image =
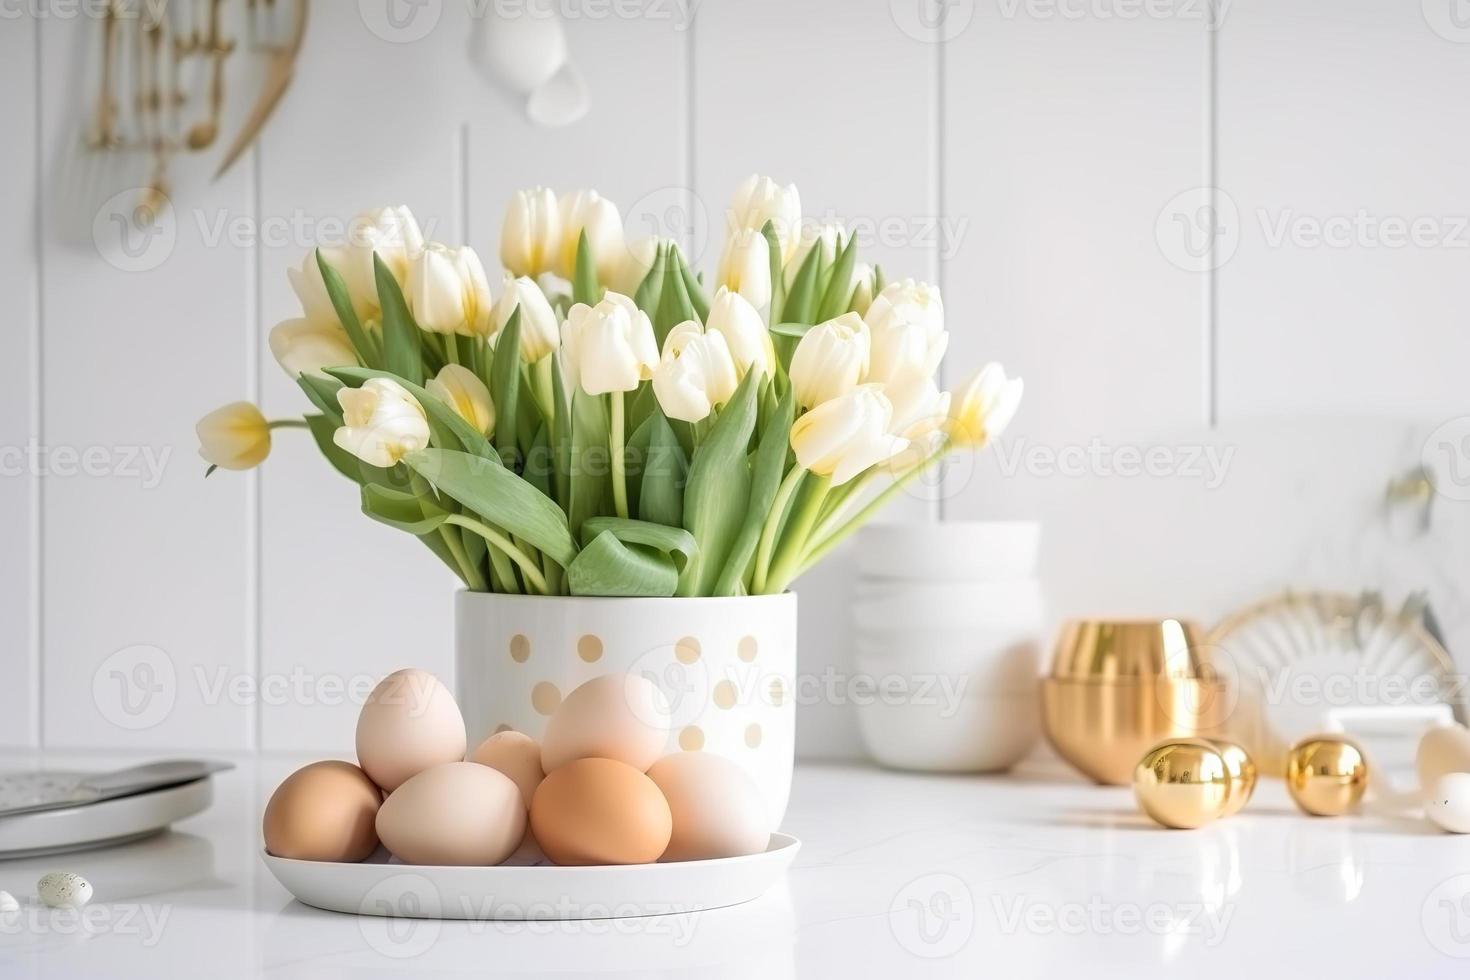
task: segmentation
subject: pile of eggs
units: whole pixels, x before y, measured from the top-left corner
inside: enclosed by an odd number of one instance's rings
[[[315,861],[358,862],[384,847],[398,860],[415,865],[496,865],[516,855],[534,860],[538,852],[559,865],[619,865],[739,856],[765,850],[771,830],[759,790],[744,769],[724,758],[704,751],[664,753],[669,740],[668,705],[655,684],[635,675],[609,674],[591,679],[567,695],[549,720],[541,743],[515,730],[493,733],[468,754],[464,720],[450,693],[431,673],[409,669],[392,673],[377,685],[362,708],[356,731],[357,765],[341,761],[316,762],[295,772],[278,787],[265,809],[263,828],[266,851],[275,856]]]

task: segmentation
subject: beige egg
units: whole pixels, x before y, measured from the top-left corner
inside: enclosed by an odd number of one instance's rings
[[[539,744],[527,735],[514,731],[504,731],[492,735],[483,741],[471,754],[470,761],[496,769],[511,778],[519,787],[524,803],[528,810],[537,788],[544,777]]]
[[[656,862],[668,846],[671,833],[670,808],[659,788],[643,772],[625,763],[599,758],[579,759],[551,771],[542,782],[533,799],[530,816],[532,832],[548,858],[558,865],[617,865]]]
[[[360,768],[347,762],[334,760],[314,763],[298,770],[284,780],[272,795],[265,809],[262,826],[265,848],[272,855],[303,860],[337,862],[358,862],[369,856],[379,846],[374,824],[382,797],[378,788]]]
[[[542,741],[542,763],[547,774],[574,760],[586,758],[616,759],[643,773],[664,753],[669,737],[669,705],[662,692],[646,678],[631,674],[607,674],[589,680],[572,691],[560,704],[549,720]]]
[[[433,766],[464,759],[466,746],[465,726],[459,709],[448,689],[432,674],[418,669],[404,669],[388,675],[374,689],[361,710],[356,729],[356,750],[360,766],[376,784],[390,794],[409,778]]]
[[[667,756],[652,765],[647,774],[664,795],[671,813],[672,827],[670,842],[661,859],[665,861],[681,861],[740,856],[765,851],[771,835],[764,802],[756,785],[744,769],[726,758],[706,752],[685,752]]]
[[[1422,736],[1416,755],[1416,764],[1421,790],[1429,793],[1441,777],[1449,773],[1470,772],[1470,730],[1458,723],[1429,730]]]
[[[1459,834],[1470,833],[1470,773],[1456,772],[1442,775],[1425,798],[1425,812],[1430,821],[1446,831]]]
[[[508,858],[521,843],[528,822],[517,785],[505,774],[474,762],[458,761],[437,765],[406,780],[381,804],[376,821],[377,836],[393,855],[409,865],[496,865]]]

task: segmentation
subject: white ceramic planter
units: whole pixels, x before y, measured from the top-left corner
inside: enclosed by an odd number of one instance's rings
[[[864,574],[855,588],[856,664],[866,689],[856,703],[859,726],[870,755],[882,765],[912,770],[983,772],[1007,770],[1025,756],[1037,742],[1040,728],[1038,685],[1043,610],[1040,588],[1034,577],[1040,528],[1028,521],[873,527],[862,532],[859,549]]]
[[[731,598],[627,598],[539,597],[461,592],[456,598],[456,692],[472,745],[497,730],[514,729],[539,739],[550,714],[565,695],[587,680],[608,673],[637,673],[656,683],[669,699],[673,722],[668,751],[713,751],[736,762],[748,771],[764,795],[773,828],[779,825],[789,797],[794,751],[797,602],[794,594]]]

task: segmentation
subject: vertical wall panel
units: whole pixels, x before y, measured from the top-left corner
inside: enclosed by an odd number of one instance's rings
[[[1236,252],[1220,271],[1220,411],[1225,417],[1284,412],[1457,416],[1469,408],[1458,366],[1470,362],[1470,333],[1465,330],[1470,254],[1470,110],[1456,94],[1470,86],[1470,30],[1454,21],[1454,2],[1410,3],[1236,0],[1219,39],[1219,186],[1232,202],[1239,223],[1226,231]]]
[[[179,160],[174,170],[173,209],[145,228],[132,221],[148,168],[142,156],[103,161],[78,149],[78,136],[95,93],[100,31],[95,18],[48,18],[43,25],[41,106],[47,220],[42,245],[45,324],[42,390],[47,459],[43,485],[45,737],[48,746],[187,746],[198,749],[247,747],[247,710],[228,695],[228,682],[247,675],[250,594],[247,480],[225,473],[204,481],[193,428],[201,413],[242,396],[251,351],[246,310],[250,309],[249,253],[212,236],[215,219],[248,214],[248,185],[244,169],[210,184],[203,160]],[[129,86],[117,98],[131,101]]]
[[[0,89],[14,95],[0,102],[0,130],[12,136],[0,143],[0,173],[7,175],[7,189],[0,197],[0,287],[6,319],[4,356],[0,360],[0,452],[0,539],[6,543],[0,551],[0,621],[7,650],[7,680],[0,688],[0,745],[33,745],[37,739],[34,694],[38,683],[34,604],[33,506],[36,500],[38,478],[29,465],[27,449],[37,429],[33,406],[36,395],[35,342],[38,337],[38,262],[35,250],[38,206],[34,193],[36,186],[36,51],[38,24],[31,18],[11,21],[0,35]]]
[[[703,266],[710,270],[718,260],[725,208],[738,181],[754,171],[799,186],[806,219],[841,222],[858,235],[862,259],[882,264],[890,280],[906,277],[933,281],[943,237],[935,199],[936,49],[906,34],[885,3],[845,4],[765,1],[704,3],[697,12],[695,41],[694,186],[697,204],[708,216],[710,233]],[[849,603],[854,563],[843,549],[797,584],[802,599],[800,673],[818,678],[829,670],[851,675]],[[850,705],[803,702],[798,750],[808,755],[849,756],[861,751]],[[918,493],[891,506],[886,519],[925,519],[933,506]]]
[[[458,3],[415,8],[439,19],[409,19],[402,34],[365,22],[356,4],[314,4],[311,29],[293,88],[262,141],[261,216],[269,223],[293,230],[265,241],[261,250],[261,377],[263,402],[272,416],[298,415],[310,408],[303,394],[280,370],[265,343],[272,324],[301,314],[286,275],[314,246],[341,244],[345,222],[374,205],[407,204],[432,238],[454,240],[460,233],[460,124],[464,108],[482,88],[465,74],[466,6]],[[261,475],[261,679],[277,691],[261,699],[262,746],[267,749],[317,748],[334,752],[350,751],[357,704],[376,678],[406,665],[428,669],[452,685],[454,576],[415,538],[362,516],[357,487],[331,469],[303,431],[280,433],[274,455]]]
[[[950,351],[951,379],[995,358],[1026,379],[1026,402],[1000,445],[975,464],[960,458],[949,473],[947,516],[1039,518],[1044,521],[1043,574],[1052,611],[1063,615],[1141,601],[1132,591],[1129,551],[1115,555],[1106,528],[1165,538],[1178,532],[1151,521],[1142,496],[1120,493],[1125,508],[1103,507],[1104,489],[1136,485],[1106,471],[1119,447],[1145,445],[1204,422],[1206,358],[1203,275],[1183,267],[1167,216],[1173,198],[1201,186],[1204,168],[1206,27],[1195,5],[1177,5],[1179,16],[1117,16],[1110,5],[1074,6],[1066,17],[1051,5],[976,5],[971,22],[953,25],[945,52],[945,205],[948,218],[966,218],[971,232],[945,269],[947,312],[956,334]],[[1082,455],[1079,473],[1059,473],[1056,456],[1090,452],[1095,445],[1104,455],[1101,465]]]

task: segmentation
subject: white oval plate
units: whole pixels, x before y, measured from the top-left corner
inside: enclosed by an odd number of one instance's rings
[[[694,912],[740,904],[759,897],[784,874],[800,849],[800,842],[789,834],[773,833],[766,852],[734,858],[624,866],[569,867],[556,865],[468,867],[403,865],[375,857],[361,863],[316,862],[282,858],[262,852],[264,862],[279,882],[303,904],[344,913],[395,917],[461,919],[601,919]]]
[[[89,804],[32,813],[0,817],[0,859],[31,857],[117,843],[162,831],[174,822],[204,811],[212,802],[213,784],[209,777],[159,790]]]

